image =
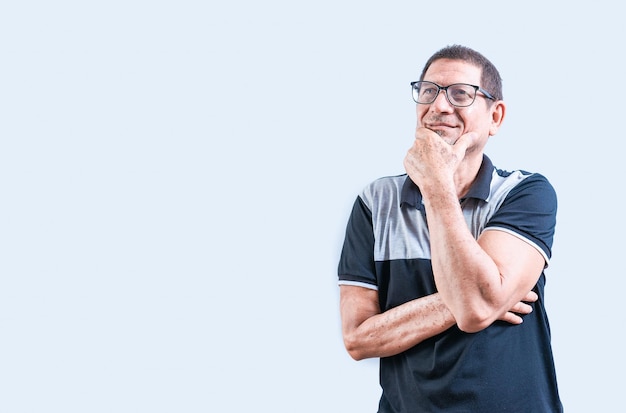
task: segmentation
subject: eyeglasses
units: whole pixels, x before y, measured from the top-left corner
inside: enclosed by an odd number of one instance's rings
[[[419,104],[432,104],[438,96],[440,91],[443,90],[449,103],[454,106],[459,107],[466,107],[472,105],[475,100],[477,91],[482,93],[485,97],[492,100],[496,100],[491,94],[478,86],[462,83],[452,84],[446,87],[440,86],[435,83],[427,81],[417,81],[411,82],[412,90],[412,96],[415,102]]]

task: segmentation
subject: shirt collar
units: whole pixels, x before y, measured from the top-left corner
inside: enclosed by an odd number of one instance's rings
[[[475,198],[487,201],[490,191],[491,180],[494,167],[491,161],[487,156],[483,154],[483,161],[476,177],[464,199],[469,198]],[[401,191],[401,205],[406,204],[421,209],[422,207],[422,196],[420,191],[416,184],[407,175]]]

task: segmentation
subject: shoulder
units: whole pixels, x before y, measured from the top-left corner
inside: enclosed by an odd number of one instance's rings
[[[501,170],[498,174],[500,180],[498,189],[496,191],[496,210],[487,223],[486,229],[501,229],[512,232],[538,246],[548,260],[550,258],[556,222],[557,204],[556,192],[547,178],[539,173],[531,173],[524,171],[516,171],[503,174]]]
[[[537,199],[541,199],[544,204],[553,202],[556,203],[556,191],[548,179],[543,174],[535,172],[530,172],[523,170],[508,171],[495,168],[491,185],[491,193],[490,198],[505,198],[520,197]]]
[[[366,185],[361,192],[360,197],[366,205],[371,206],[376,204],[383,200],[386,200],[399,198],[404,184],[407,178],[407,174],[403,174],[399,175],[382,177],[375,180]]]
[[[553,186],[547,178],[540,173],[532,173],[524,171],[520,171],[522,179],[513,187],[508,195],[508,198],[518,197],[527,200],[527,202],[539,202],[543,207],[556,208],[557,198],[556,192]]]

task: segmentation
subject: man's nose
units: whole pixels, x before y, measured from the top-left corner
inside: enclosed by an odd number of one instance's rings
[[[446,112],[453,111],[454,107],[449,101],[447,97],[446,90],[441,89],[439,93],[435,99],[431,104],[431,108],[439,112]]]

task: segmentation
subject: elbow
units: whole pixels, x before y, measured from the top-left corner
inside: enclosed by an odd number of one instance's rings
[[[352,359],[359,361],[365,359],[367,357],[359,343],[354,336],[344,335],[344,345],[346,350]]]
[[[462,331],[466,333],[476,333],[486,328],[489,324],[484,323],[477,320],[478,321],[465,320],[467,321],[457,323],[458,328]]]
[[[492,312],[488,311],[466,310],[455,316],[458,328],[462,331],[468,333],[475,333],[481,331],[491,325],[495,319]]]
[[[356,361],[360,361],[366,358],[368,358],[363,355],[363,353],[359,351],[354,351],[348,350],[348,353],[352,359]]]

